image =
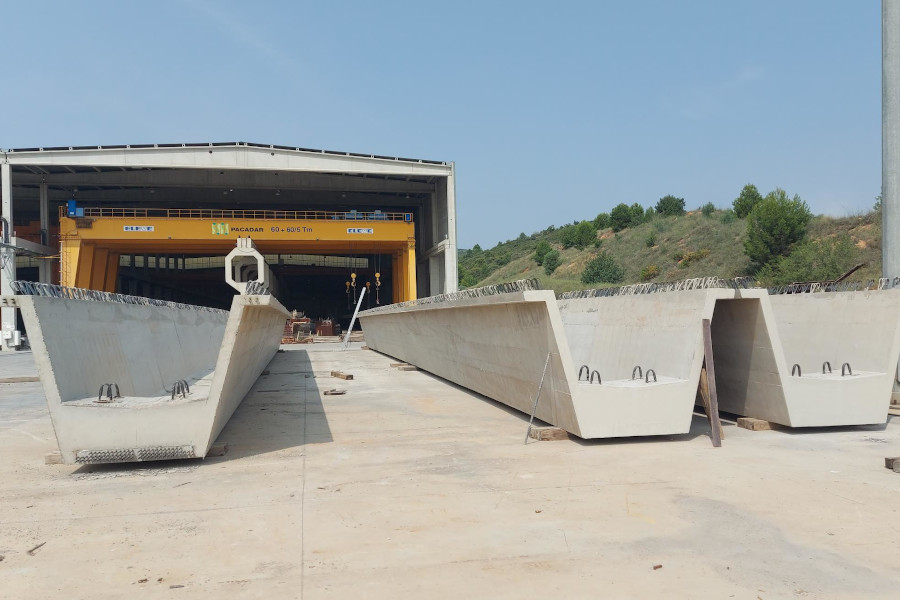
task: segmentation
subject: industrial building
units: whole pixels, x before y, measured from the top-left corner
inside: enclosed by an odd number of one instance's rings
[[[2,152],[2,221],[0,294],[11,294],[11,281],[27,280],[220,307],[228,306],[233,292],[223,279],[224,259],[240,237],[251,237],[278,280],[284,305],[312,316],[348,321],[354,302],[364,287],[369,291],[362,308],[457,291],[454,163],[239,142],[227,143],[125,145],[11,149]],[[3,308],[1,327],[6,348],[23,325],[13,309]]]

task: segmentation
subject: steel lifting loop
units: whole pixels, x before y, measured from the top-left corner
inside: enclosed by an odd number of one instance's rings
[[[827,368],[827,372],[828,374],[832,373],[832,368],[829,361],[825,361],[823,364],[822,369],[822,374],[826,374],[826,366]]]
[[[801,368],[799,364],[794,364],[792,368],[792,372],[791,374],[792,376],[796,375],[800,377],[802,377],[802,372]]]
[[[656,383],[657,381],[657,377],[655,371],[652,369],[648,369],[646,372],[645,383],[650,383],[649,379],[651,374],[653,375],[653,382]]]
[[[638,365],[633,368],[633,369],[631,377],[632,380],[641,378],[643,376],[643,372],[640,366]],[[637,373],[637,376],[635,376],[635,373]]]
[[[599,371],[595,370],[591,373],[590,378],[590,383],[594,383],[594,377],[596,374],[597,383],[600,384],[602,383],[601,378]]]
[[[579,371],[578,377],[578,381],[582,381],[582,374],[584,373],[586,374],[584,380],[584,381],[588,381],[589,379],[590,374],[590,370],[588,366],[586,365],[582,365]]]
[[[116,383],[103,383],[100,387],[98,394],[98,398],[96,402],[101,403],[108,403],[112,402],[114,398],[121,398],[119,387]],[[104,394],[106,397],[104,400]]]
[[[177,394],[183,398],[187,398],[186,397],[190,392],[188,384],[185,380],[179,380],[174,383],[172,391],[171,399],[174,400]]]
[[[841,373],[842,376],[851,375],[853,375],[851,367],[849,363],[845,362],[842,366]]]

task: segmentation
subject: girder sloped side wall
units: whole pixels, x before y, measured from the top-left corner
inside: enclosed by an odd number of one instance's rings
[[[548,352],[551,357],[536,414],[537,418],[578,435],[580,430],[573,406],[569,383],[575,379],[568,348],[562,336],[562,324],[552,291],[529,291],[360,313],[360,319],[369,348],[409,363],[457,384],[529,414],[537,391]]]
[[[771,326],[772,319],[771,311],[764,311],[764,298],[768,295],[765,290],[741,290],[737,299],[718,303],[712,322],[712,334],[719,408],[723,412],[753,417],[785,425],[790,423],[782,377],[785,366],[777,329]]]
[[[254,296],[236,295],[233,300],[209,394],[207,423],[204,456],[245,396],[279,348],[285,321],[291,314],[271,295]]]
[[[717,300],[734,298],[734,290],[712,288],[708,289],[645,294],[559,300],[560,312],[575,368],[585,365],[599,373],[603,384],[576,383],[576,411],[585,438],[620,437],[685,433],[689,431],[704,357],[702,320],[712,318]],[[645,383],[645,379],[630,381],[635,366],[640,366],[643,375],[652,368],[659,384]]]

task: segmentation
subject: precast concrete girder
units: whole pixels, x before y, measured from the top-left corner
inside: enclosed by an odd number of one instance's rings
[[[236,295],[229,311],[155,301],[45,286],[38,291],[62,290],[58,296],[34,295],[2,296],[0,305],[21,308],[62,457],[65,464],[124,462],[181,458],[202,458],[278,348],[288,312],[272,295]]]
[[[900,289],[770,295],[766,290],[710,287],[706,289],[556,299],[552,292],[535,290],[500,293],[474,290],[364,311],[359,315],[368,346],[529,414],[548,353],[550,358],[535,417],[585,439],[687,433],[690,423],[704,359],[702,322],[710,319],[719,407],[725,411],[797,427],[885,423],[900,349]],[[823,362],[830,362],[824,374],[818,370]]]

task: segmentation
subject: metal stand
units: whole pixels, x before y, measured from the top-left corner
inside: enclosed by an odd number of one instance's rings
[[[343,343],[343,349],[346,350],[349,346],[351,334],[364,297],[365,296],[366,288],[362,288],[351,322],[346,334],[345,339]]]
[[[550,361],[551,353],[548,352],[537,393],[533,406],[529,421],[528,427],[524,441],[527,445],[529,439],[533,421],[542,389],[544,382],[547,369]]]

